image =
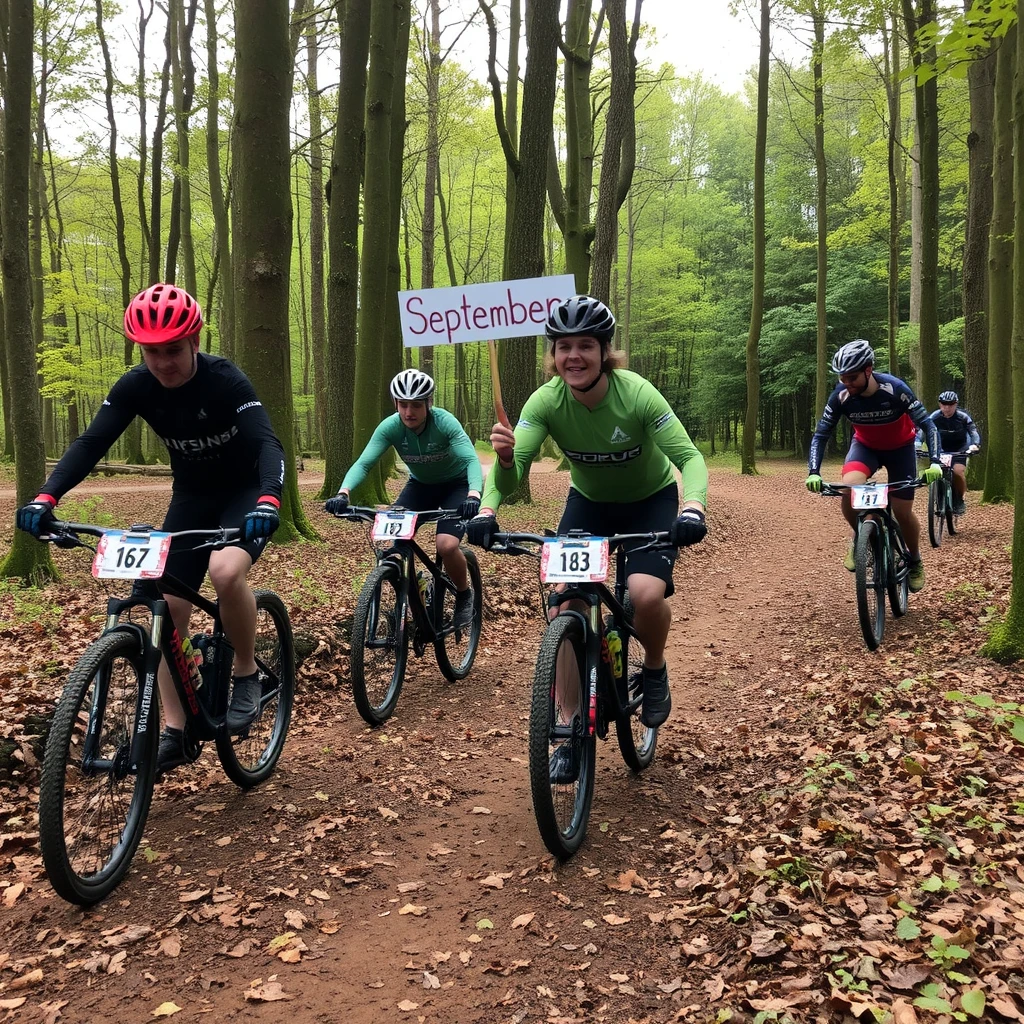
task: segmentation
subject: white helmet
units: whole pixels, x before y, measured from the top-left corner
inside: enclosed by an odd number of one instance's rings
[[[395,401],[407,401],[426,400],[432,395],[435,389],[435,382],[428,374],[413,368],[401,371],[393,378],[390,384],[390,394]]]
[[[857,372],[874,363],[874,352],[867,340],[857,339],[841,346],[835,354],[831,362],[831,370],[839,375]]]

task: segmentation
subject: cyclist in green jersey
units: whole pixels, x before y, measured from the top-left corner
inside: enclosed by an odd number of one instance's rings
[[[616,321],[606,305],[590,296],[574,296],[553,309],[545,330],[553,346],[546,362],[555,375],[527,399],[515,430],[497,423],[490,436],[497,457],[483,496],[480,515],[468,525],[469,542],[488,548],[498,528],[495,514],[502,498],[514,491],[540,449],[543,440],[550,435],[570,462],[571,489],[558,529],[559,535],[578,528],[599,536],[623,532],[669,531],[676,547],[696,543],[705,537],[706,464],[664,397],[647,379],[622,368],[622,356],[610,349]],[[635,615],[635,626],[644,648],[642,722],[653,729],[668,719],[671,702],[664,651],[672,616],[666,598],[673,593],[674,550],[632,553],[627,557],[628,588]],[[681,513],[673,465],[682,473],[684,499]]]
[[[393,446],[408,469],[410,478],[396,500],[396,505],[415,511],[443,508],[458,508],[460,519],[438,520],[436,534],[437,553],[457,591],[454,620],[457,627],[464,629],[471,625],[473,614],[473,593],[468,574],[466,559],[458,544],[465,530],[459,523],[475,516],[479,509],[482,484],[482,472],[475,448],[459,421],[447,411],[433,406],[434,381],[430,376],[416,369],[406,369],[391,380],[390,390],[397,412],[379,424],[358,459],[345,475],[337,495],[325,503],[327,513],[336,514],[348,507],[350,491],[361,483],[388,447]]]

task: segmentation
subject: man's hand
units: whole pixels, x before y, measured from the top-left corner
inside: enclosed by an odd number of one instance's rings
[[[514,460],[514,449],[515,441],[514,432],[511,428],[496,422],[491,429],[490,442],[500,463],[511,464]]]
[[[817,493],[821,493],[823,484],[822,477],[818,474],[810,474],[805,481],[805,485],[810,492]]]
[[[243,539],[247,543],[257,540],[269,538],[279,526],[280,520],[277,506],[265,498],[261,498],[253,511],[246,515],[243,525]]]
[[[346,492],[340,492],[333,497],[327,500],[324,507],[327,513],[333,515],[339,515],[347,511],[349,504],[349,494]]]
[[[940,479],[942,475],[942,466],[936,462],[932,462],[921,474],[922,480],[930,484]]]
[[[16,527],[30,534],[37,539],[48,534],[55,520],[53,513],[55,504],[49,496],[39,495],[33,501],[18,509],[16,513]]]
[[[466,536],[470,544],[481,547],[485,550],[489,550],[493,544],[495,536],[498,531],[498,524],[494,513],[474,516],[467,525]]]
[[[980,446],[976,444],[972,444],[968,446],[967,451],[968,454],[974,454],[980,451]]]
[[[695,508],[685,508],[670,527],[670,542],[677,547],[687,546],[698,543],[707,535],[707,529],[704,512]]]
[[[468,496],[459,506],[458,512],[460,520],[471,520],[478,514],[480,507],[480,497]]]

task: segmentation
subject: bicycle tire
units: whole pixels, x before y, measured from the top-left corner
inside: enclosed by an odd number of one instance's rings
[[[907,557],[908,553],[898,523],[894,522],[890,538],[891,546],[886,566],[886,585],[890,608],[895,619],[901,617],[908,611],[909,589],[909,566]]]
[[[884,635],[885,613],[885,571],[879,526],[873,519],[864,519],[859,523],[855,545],[855,575],[858,616],[861,629],[867,647],[871,650],[877,649]]]
[[[627,718],[615,720],[616,734],[620,752],[626,765],[637,774],[649,767],[655,756],[658,730],[644,725],[641,720],[641,705]],[[625,704],[633,701],[642,690],[643,653],[639,640],[632,640],[615,621],[614,616],[609,615],[606,620],[606,628],[617,628],[622,637],[623,676],[616,681],[620,701]],[[632,624],[633,614],[632,604],[627,594],[624,604],[628,619]]]
[[[954,536],[958,533],[960,516],[953,512],[953,507],[954,495],[952,485],[950,485],[948,499],[946,505],[946,524],[950,536]]]
[[[409,631],[405,623],[406,605],[405,581],[399,565],[386,561],[371,570],[359,596],[353,616],[351,643],[350,671],[354,702],[361,716],[370,726],[378,726],[388,719],[394,711],[402,688],[408,655]]]
[[[58,703],[46,743],[39,791],[39,820],[40,848],[46,873],[56,893],[67,902],[87,907],[107,897],[127,874],[144,830],[154,789],[158,743],[158,701],[154,692],[143,754],[137,772],[130,771],[129,762],[140,688],[146,675],[139,638],[127,632],[111,632],[91,643],[71,672]],[[97,761],[101,763],[86,770],[81,761],[92,708],[101,714],[97,736]],[[81,805],[83,812],[77,833],[71,826],[74,808]]]
[[[928,529],[930,542],[933,547],[937,548],[941,546],[943,530],[945,523],[945,508],[946,504],[945,483],[942,479],[934,482],[929,486],[928,515]]]
[[[455,605],[455,593],[446,587],[442,588],[444,594],[441,612],[441,624],[442,634],[434,642],[435,654],[439,669],[447,680],[453,683],[466,677],[471,669],[477,652],[482,626],[482,580],[475,552],[462,548],[474,594],[473,599],[473,621],[467,634],[452,628]],[[435,585],[433,598],[435,602],[438,597],[438,589]]]
[[[272,591],[259,589],[255,593],[257,613],[255,650],[262,688],[260,709],[255,720],[242,732],[233,735],[224,727],[218,730],[215,741],[219,759],[227,776],[241,788],[249,789],[265,781],[275,769],[286,742],[294,701],[295,683],[294,641],[289,617],[282,599]]]
[[[593,795],[597,737],[585,733],[588,702],[586,659],[583,625],[575,614],[558,615],[548,624],[538,651],[532,693],[529,726],[529,765],[533,806],[539,832],[546,848],[559,860],[567,860],[577,851],[585,836]],[[556,670],[563,645],[567,643],[576,667],[574,688],[578,691],[578,710],[569,736],[563,724],[557,733],[555,698]],[[570,784],[554,784],[550,777],[550,762],[554,748],[562,742],[573,743],[578,766],[577,778]]]

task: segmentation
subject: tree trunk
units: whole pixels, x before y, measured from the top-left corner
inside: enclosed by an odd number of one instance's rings
[[[422,223],[421,288],[428,289],[434,287],[434,265],[436,241],[436,204],[439,174],[439,80],[442,67],[440,29],[440,0],[429,0],[430,25],[426,63],[426,85],[427,117],[424,162],[424,199]],[[433,346],[427,346],[419,349],[420,369],[429,374],[433,373]]]
[[[314,537],[299,500],[296,465],[289,330],[289,278],[292,237],[292,214],[289,187],[290,148],[289,121],[293,68],[289,38],[289,12],[287,0],[249,0],[235,9],[236,55],[233,216],[234,282],[237,300],[236,341],[240,363],[270,415],[276,433],[285,450],[285,476],[278,541],[294,539],[297,534]]]
[[[759,398],[759,355],[758,350],[764,299],[765,255],[765,178],[770,46],[770,0],[761,0],[760,39],[760,51],[757,96],[757,120],[755,150],[753,204],[753,276],[751,317],[746,349],[746,379],[747,391],[741,459],[741,472],[746,475],[757,474],[755,453]]]
[[[178,196],[177,223],[184,288],[193,296],[198,295],[195,257],[192,233],[192,210],[190,177],[189,117],[194,90],[195,68],[191,54],[191,45],[198,0],[190,0],[187,15],[184,0],[171,0],[170,17],[173,90],[173,100],[177,148],[177,158],[175,170],[175,188]]]
[[[32,149],[32,111],[34,39],[34,3],[13,4],[9,12],[4,110],[5,114],[4,139],[2,226],[2,256],[4,323],[13,406],[11,412],[16,458],[17,504],[25,504],[33,498],[45,476],[45,457],[36,369],[36,346],[32,328],[32,287],[29,248],[29,202]],[[41,544],[24,532],[15,529],[9,553],[0,566],[0,578],[18,577],[27,583],[39,583],[57,576],[47,545]]]
[[[147,85],[146,36],[149,22],[152,16],[154,1],[150,0],[148,12],[139,4],[138,37],[138,60],[135,87],[135,95],[139,113],[139,132],[138,141],[139,153],[136,176],[136,198],[141,238],[139,275],[138,280],[140,284],[146,282],[150,248],[152,243],[149,221],[146,208],[145,185],[148,155],[147,126],[147,108],[148,92]]]
[[[899,362],[897,348],[897,338],[899,326],[899,280],[900,236],[903,219],[901,185],[904,179],[904,165],[901,132],[900,36],[897,29],[896,16],[892,14],[891,51],[885,28],[886,22],[883,17],[883,41],[885,53],[885,79],[889,119],[887,134],[888,157],[887,162],[889,194],[889,233],[887,286],[888,308],[888,364],[890,373],[899,376]],[[819,410],[824,407],[823,403],[815,406]]]
[[[310,257],[310,325],[314,383],[314,404],[318,451],[323,451],[323,440],[327,413],[324,368],[324,351],[326,344],[326,315],[324,295],[324,219],[322,121],[318,83],[316,18],[310,15],[306,27],[307,94],[310,122],[310,219],[309,237]]]
[[[171,46],[170,41],[170,27],[169,22],[165,35],[165,57],[161,77],[160,91],[151,149],[152,156],[150,202],[150,222],[149,285],[161,281],[161,262],[162,250],[161,233],[163,194],[163,138],[166,127],[167,101],[170,85]]]
[[[1015,226],[1013,136],[1013,107],[1017,44],[1017,35],[1010,31],[1000,44],[997,56],[993,122],[993,203],[988,255],[989,287],[987,422],[985,478],[983,496],[985,502],[1010,501],[1013,497],[1013,457],[1012,400],[1010,341],[1016,308],[1013,277],[1013,234]]]
[[[812,57],[814,124],[814,151],[816,174],[816,218],[817,222],[816,271],[816,366],[815,409],[824,409],[830,389],[828,380],[826,296],[828,251],[827,242],[827,170],[824,140],[824,115],[823,70],[825,12],[821,3],[815,3],[812,7],[814,38]]]

